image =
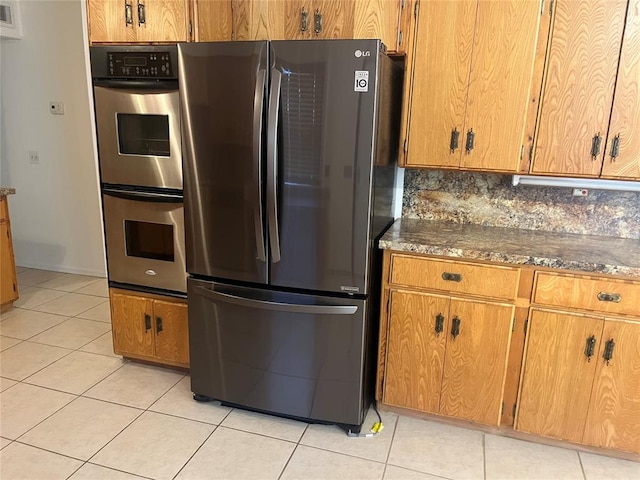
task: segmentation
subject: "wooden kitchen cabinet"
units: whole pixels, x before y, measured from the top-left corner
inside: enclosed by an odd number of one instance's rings
[[[500,424],[504,387],[514,308],[514,304],[498,303],[503,298],[513,302],[516,296],[519,274],[519,269],[436,259],[421,256],[396,253],[385,253],[390,256],[388,278],[389,289],[385,294],[389,300],[387,320],[381,322],[386,342],[380,352],[384,357],[382,403],[494,425]],[[460,297],[456,295],[487,296],[495,301]]]
[[[400,51],[398,26],[401,12],[401,2],[397,0],[286,0],[232,0],[233,21],[233,40],[272,40],[295,39],[327,39],[380,38],[390,51]]]
[[[640,178],[640,53],[640,0],[600,0],[585,2],[577,2],[570,0],[556,0],[555,4],[554,19],[549,41],[545,78],[537,124],[531,173],[548,175],[632,179]]]
[[[114,352],[124,356],[177,366],[189,367],[189,351],[187,306],[184,301],[172,299],[164,299],[156,295],[150,295],[122,290],[110,289],[110,298]]]
[[[0,307],[9,307],[14,301],[18,299],[18,293],[15,262],[12,241],[9,214],[7,196],[3,194],[0,198]]]
[[[565,273],[537,272],[532,301],[535,306],[531,309],[516,422],[516,429],[545,436],[596,446],[640,453],[640,302],[640,282],[577,275]]]
[[[230,41],[232,37],[233,19],[232,4],[231,0],[194,0],[194,11],[195,41],[199,42],[222,41]]]
[[[87,6],[90,43],[122,43],[181,42],[188,41],[190,37],[190,0],[87,0]]]
[[[519,0],[499,1],[480,0],[472,2],[420,2],[415,27],[415,40],[413,62],[405,84],[405,91],[411,95],[406,115],[404,166],[473,169],[512,172],[517,170],[524,147],[523,140],[540,18],[540,2],[536,0]]]

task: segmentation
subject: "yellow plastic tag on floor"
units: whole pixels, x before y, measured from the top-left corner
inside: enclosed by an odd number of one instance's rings
[[[371,429],[372,434],[373,433],[378,433],[383,430],[384,426],[382,423],[383,422],[375,422]]]

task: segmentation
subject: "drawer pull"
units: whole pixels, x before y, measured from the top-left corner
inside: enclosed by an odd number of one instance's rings
[[[604,302],[608,302],[619,303],[621,300],[621,295],[619,294],[612,294],[604,292],[600,292],[597,296],[598,300]]]
[[[156,316],[156,334],[158,334],[162,332],[163,330],[163,326],[162,319],[160,316]]]
[[[439,337],[440,333],[442,333],[444,329],[444,317],[440,312],[436,317],[435,328],[436,336]]]
[[[596,338],[593,335],[588,338],[587,337],[585,350],[584,352],[587,358],[587,361],[590,362],[591,358],[594,354],[596,342]]]
[[[609,365],[610,362],[613,357],[613,353],[615,345],[615,343],[613,339],[609,339],[605,344],[604,352],[603,353],[603,357],[606,361],[606,365]]]
[[[454,317],[452,321],[452,325],[451,334],[454,340],[460,333],[460,329],[461,321],[457,316],[455,317]]]
[[[151,316],[148,314],[144,314],[145,328],[145,332],[149,331],[151,328]]]
[[[442,275],[442,279],[446,281],[462,282],[462,275],[460,274],[447,272],[443,272]]]

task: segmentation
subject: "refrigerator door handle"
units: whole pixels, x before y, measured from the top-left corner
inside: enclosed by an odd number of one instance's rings
[[[194,288],[198,293],[208,298],[213,300],[251,308],[258,308],[264,310],[273,310],[281,312],[309,314],[338,315],[354,315],[358,310],[358,306],[350,305],[309,305],[295,304],[267,301],[237,296],[211,290],[198,286]]]
[[[281,260],[278,226],[277,195],[277,183],[278,163],[277,158],[278,148],[277,144],[278,120],[280,105],[280,93],[282,78],[282,73],[274,67],[271,71],[271,84],[268,111],[267,142],[267,203],[269,227],[269,233],[272,263],[277,263]]]
[[[262,157],[262,140],[263,118],[262,114],[263,110],[264,94],[266,78],[266,69],[260,69],[257,73],[254,98],[253,139],[254,167],[254,180],[257,193],[258,199],[254,215],[255,231],[257,250],[257,260],[266,262],[266,252],[262,212],[263,212],[262,195],[262,175],[261,171]]]

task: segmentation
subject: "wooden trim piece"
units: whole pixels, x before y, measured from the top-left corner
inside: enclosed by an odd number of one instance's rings
[[[388,338],[388,303],[390,299],[390,294],[388,281],[389,277],[390,267],[389,269],[391,250],[385,250],[383,257],[381,295],[379,330],[379,337],[378,360],[376,382],[375,399],[380,402],[383,397],[383,390],[385,375],[387,346]]]
[[[543,83],[545,79],[546,65],[546,61],[550,46],[550,36],[553,23],[553,15],[546,3],[542,0],[541,13],[534,65],[529,96],[529,105],[527,110],[524,137],[524,145],[525,151],[520,163],[519,172],[527,174],[530,170],[534,148],[534,142],[537,123],[541,102],[540,102],[543,89]]]
[[[525,336],[525,325],[528,319],[529,310],[526,308],[516,307],[514,317],[514,324],[512,324],[511,342],[508,355],[507,368],[505,380],[503,400],[505,405],[501,418],[500,425],[514,426],[514,408],[517,404],[518,393],[519,389],[523,359]]]
[[[189,371],[189,363],[182,363],[163,359],[161,360],[157,358],[153,357],[147,357],[147,356],[130,353],[129,352],[121,354],[117,352],[113,352],[124,357],[122,358],[131,359],[136,361],[140,361],[143,363],[156,366],[165,366],[176,367]]]
[[[405,144],[408,145],[409,127],[411,112],[411,105],[414,68],[414,54],[417,35],[417,30],[419,11],[419,0],[406,0],[405,8],[401,22],[403,24],[405,40],[404,39],[405,46],[404,50],[405,54],[405,74],[404,78],[402,116],[401,124],[398,163],[399,167],[406,167],[407,157],[406,159]],[[413,15],[417,10],[418,16]]]

